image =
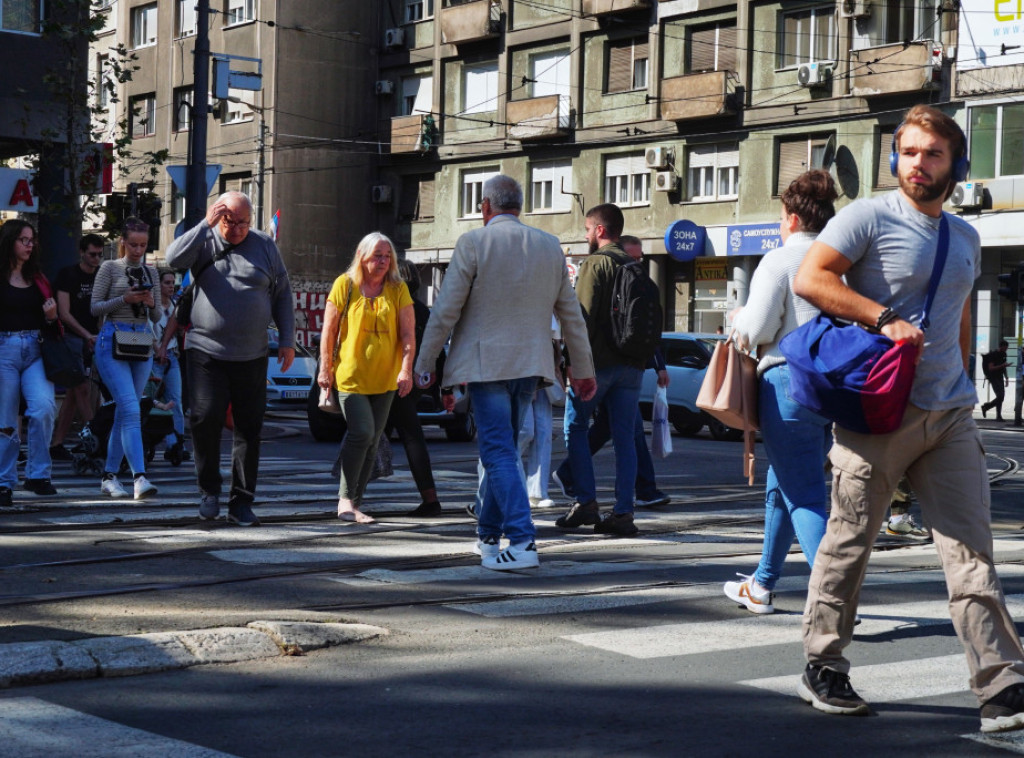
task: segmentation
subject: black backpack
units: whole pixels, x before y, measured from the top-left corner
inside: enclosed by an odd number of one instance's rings
[[[998,364],[1003,362],[1003,355],[994,351],[984,354],[982,357],[982,368],[983,372],[986,376],[993,373],[997,373],[994,368]]]
[[[613,281],[610,315],[610,342],[616,350],[631,360],[644,363],[651,359],[660,343],[663,320],[659,289],[648,274],[642,260],[617,265]]]

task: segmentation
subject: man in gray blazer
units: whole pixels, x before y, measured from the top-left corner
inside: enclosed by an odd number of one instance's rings
[[[580,305],[569,282],[564,256],[557,238],[520,222],[523,194],[520,185],[509,176],[496,175],[483,184],[481,209],[485,227],[462,234],[457,243],[423,338],[416,366],[423,387],[432,382],[433,361],[422,356],[437,356],[450,333],[451,343],[442,381],[445,386],[467,383],[477,423],[480,459],[487,474],[487,490],[479,513],[477,548],[484,567],[496,570],[512,570],[539,566],[527,490],[518,463],[518,431],[537,387],[557,381],[549,334],[552,312],[558,317],[573,366],[573,389],[585,398],[597,392],[591,350]],[[506,550],[499,549],[502,534],[510,541]]]

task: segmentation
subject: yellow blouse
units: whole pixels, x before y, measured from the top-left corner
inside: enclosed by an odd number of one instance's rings
[[[352,286],[347,315],[344,310],[350,284],[349,276],[342,274],[333,284],[328,300],[333,303],[343,317],[340,327],[340,342],[335,364],[335,385],[340,392],[359,394],[379,394],[397,389],[397,378],[402,362],[402,347],[399,322],[399,312],[403,307],[413,305],[406,283],[385,282],[381,295],[374,298],[364,297],[357,286]]]

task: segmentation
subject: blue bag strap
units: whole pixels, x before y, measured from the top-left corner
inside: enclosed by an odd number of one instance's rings
[[[925,303],[920,319],[919,328],[923,331],[929,327],[930,323],[929,315],[937,290],[938,285],[942,275],[948,252],[949,244],[949,226],[946,213],[941,212],[937,250]]]

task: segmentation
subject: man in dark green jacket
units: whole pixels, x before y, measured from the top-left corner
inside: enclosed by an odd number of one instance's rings
[[[572,471],[575,499],[569,511],[555,522],[559,528],[569,529],[592,524],[598,533],[628,536],[638,533],[633,518],[637,461],[634,443],[634,426],[644,364],[625,356],[616,349],[611,339],[610,324],[613,281],[617,267],[630,262],[631,258],[618,243],[624,224],[623,214],[615,204],[602,204],[590,209],[586,216],[585,225],[590,254],[580,266],[576,283],[576,293],[586,320],[598,387],[596,396],[585,402],[573,391],[568,392],[564,419],[567,450]],[[615,509],[602,520],[596,498],[596,484],[588,440],[588,428],[595,409],[603,403],[606,408],[611,429],[616,463]]]

